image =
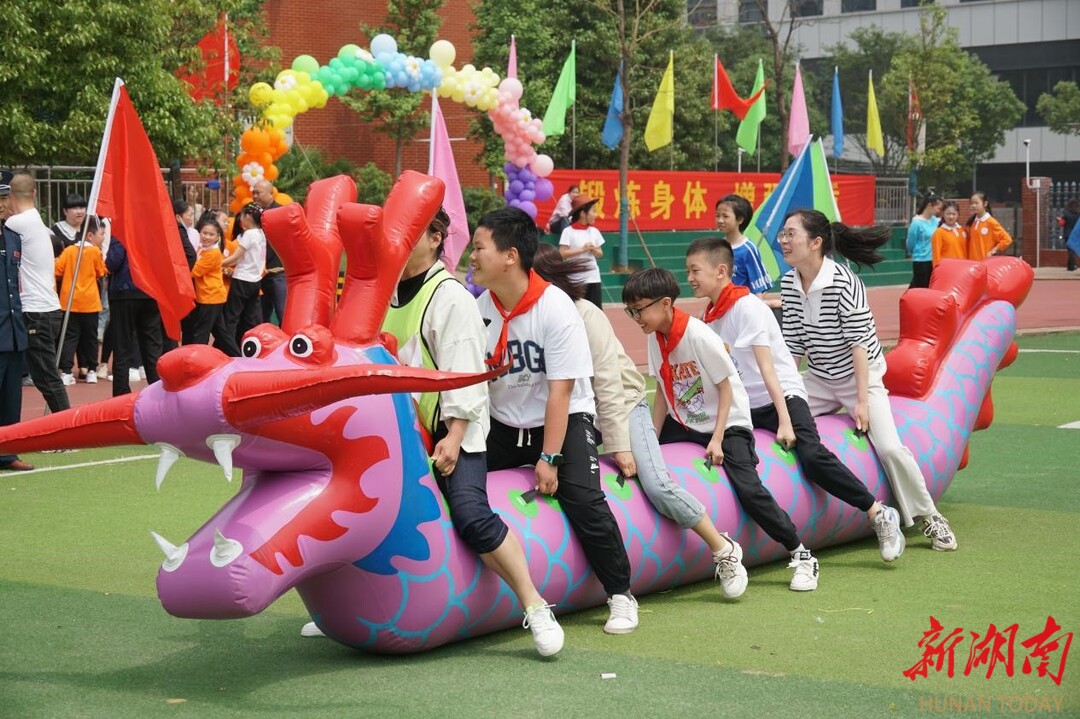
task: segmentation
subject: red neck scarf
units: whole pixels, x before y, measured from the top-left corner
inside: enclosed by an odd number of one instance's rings
[[[673,388],[673,373],[669,358],[671,353],[679,344],[687,328],[690,317],[687,313],[677,308],[673,308],[673,315],[672,324],[667,337],[658,331],[654,333],[661,353],[661,364],[659,371],[662,387],[672,414],[681,424],[685,425],[679,417],[675,407]]]
[[[572,227],[577,230],[587,230],[590,226],[579,221],[571,224],[571,228]]]
[[[709,324],[723,317],[740,298],[750,294],[749,288],[729,282],[720,292],[715,304],[710,304],[707,308],[704,317],[704,323]]]
[[[530,270],[529,275],[529,283],[525,293],[513,308],[509,312],[505,309],[496,295],[491,293],[493,303],[503,322],[499,338],[491,357],[484,361],[491,368],[500,367],[507,347],[507,339],[509,322],[515,317],[525,314],[537,303],[550,283],[544,280],[534,271]]]

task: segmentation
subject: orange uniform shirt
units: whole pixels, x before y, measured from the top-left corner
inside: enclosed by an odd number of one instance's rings
[[[968,240],[965,228],[959,225],[952,227],[941,225],[935,230],[931,240],[934,266],[938,265],[942,259],[948,258],[963,259],[968,259]]]
[[[55,276],[63,278],[59,297],[62,310],[66,307],[74,285],[74,296],[71,301],[71,312],[80,313],[93,313],[100,312],[102,308],[97,280],[107,275],[107,270],[100,249],[90,244],[81,243],[84,247],[82,260],[79,266],[78,278],[74,277],[80,244],[67,247],[55,261]]]
[[[221,251],[216,248],[201,250],[191,273],[194,280],[196,302],[200,304],[222,304],[226,302],[227,292],[223,281],[222,264],[223,256]]]
[[[1013,241],[1008,233],[992,215],[985,214],[980,218],[976,219],[967,229],[968,235],[968,258],[974,260],[982,260],[987,258],[992,250],[996,249],[1000,255]]]

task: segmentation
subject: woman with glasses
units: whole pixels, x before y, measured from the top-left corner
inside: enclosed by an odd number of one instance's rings
[[[808,359],[808,371],[803,374],[811,412],[815,417],[845,409],[855,421],[856,431],[867,434],[886,472],[905,526],[911,526],[915,517],[923,518],[923,531],[936,551],[956,550],[957,541],[946,519],[938,512],[919,467],[912,454],[899,439],[883,380],[886,364],[863,282],[848,267],[831,259],[834,251],[857,264],[875,264],[884,258],[875,250],[887,242],[890,232],[884,227],[857,229],[832,221],[816,210],[798,210],[789,214],[778,237],[784,258],[792,268],[782,279],[782,335],[797,362],[805,355]]]

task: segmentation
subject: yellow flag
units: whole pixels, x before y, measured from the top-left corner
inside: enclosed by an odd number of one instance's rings
[[[673,139],[673,117],[675,109],[674,97],[675,93],[673,66],[673,51],[669,55],[669,62],[660,84],[648,119],[644,137],[648,150],[652,152],[671,143]]]
[[[872,70],[869,71],[869,83],[867,107],[867,127],[866,140],[867,148],[876,152],[879,157],[883,157],[885,153],[884,141],[878,109],[875,94],[872,74]]]

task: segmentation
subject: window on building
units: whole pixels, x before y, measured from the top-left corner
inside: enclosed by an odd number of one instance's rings
[[[688,23],[691,27],[700,29],[712,27],[717,24],[717,5],[716,0],[687,0],[687,17]]]
[[[823,15],[823,0],[790,0],[791,13],[792,17],[810,17]]]
[[[748,24],[761,22],[765,19],[757,0],[741,0],[739,8],[739,22]]]
[[[935,4],[935,0],[901,0],[900,8],[915,8],[919,7],[923,5],[928,5]]]
[[[842,0],[841,7],[841,13],[847,13],[873,11],[877,10],[877,4],[876,0]]]

